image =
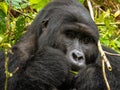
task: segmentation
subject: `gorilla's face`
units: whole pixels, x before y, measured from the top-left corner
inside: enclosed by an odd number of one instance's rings
[[[65,55],[66,53],[66,56],[71,63],[72,65],[72,69],[75,70],[79,70],[81,68],[85,67],[87,64],[94,63],[98,55],[98,52],[97,43],[95,39],[96,38],[90,27],[84,24],[78,23],[77,23],[70,25],[70,24],[65,26],[65,28],[63,28],[63,32],[62,34],[63,34],[61,42],[61,44],[62,42],[66,50]]]
[[[66,24],[68,23],[65,24],[58,28],[58,30],[50,30],[46,29],[41,36],[39,40],[40,44],[41,44],[44,42],[44,46],[48,45],[54,48],[61,50],[65,55],[67,59],[68,59],[72,66],[72,69],[76,71],[76,70],[80,70],[79,69],[84,67],[88,64],[94,63],[98,55],[98,51],[97,44],[96,36],[91,27],[88,26],[84,24],[80,23],[73,23],[69,24],[71,23]],[[41,42],[42,40],[43,42]],[[40,46],[42,45],[40,45],[38,45]]]
[[[97,40],[98,42],[99,36],[98,31],[96,26],[90,17],[89,13],[87,12],[85,8],[80,8],[83,6],[78,7],[70,5],[64,5],[63,7],[58,5],[54,8],[47,8],[47,6],[45,10],[46,12],[46,16],[45,14],[44,20],[48,19],[47,23],[44,22],[44,24],[42,30],[43,33],[41,35],[39,39],[39,47],[44,46],[48,46],[61,50],[65,55],[72,65],[72,69],[74,70],[78,70],[83,67],[84,67],[88,64],[94,63],[98,55]],[[81,12],[85,12],[84,14]],[[54,7],[53,5],[52,7]],[[48,13],[49,12],[51,13]]]

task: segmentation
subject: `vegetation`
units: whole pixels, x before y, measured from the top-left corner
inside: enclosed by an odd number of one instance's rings
[[[2,47],[9,47],[15,43],[23,34],[26,30],[26,28],[32,21],[36,15],[50,0],[1,0],[0,3],[0,49],[2,49]],[[120,53],[120,0],[91,0],[91,1],[93,8],[94,13],[95,21],[98,26],[100,33],[101,38],[100,39],[102,44],[103,44],[108,47],[112,48],[118,52]],[[87,7],[86,0],[78,0],[81,2]]]

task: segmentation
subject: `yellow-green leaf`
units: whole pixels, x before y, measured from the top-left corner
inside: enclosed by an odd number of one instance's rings
[[[6,15],[7,13],[8,7],[6,3],[7,2],[0,2],[0,8]]]
[[[33,5],[33,4],[37,4],[42,0],[30,0],[30,4]]]

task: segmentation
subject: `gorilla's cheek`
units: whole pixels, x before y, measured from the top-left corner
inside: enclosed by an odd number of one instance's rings
[[[96,44],[92,43],[91,43],[87,45],[85,45],[82,47],[86,60],[86,64],[90,64],[95,62],[97,57],[98,57],[98,49]]]

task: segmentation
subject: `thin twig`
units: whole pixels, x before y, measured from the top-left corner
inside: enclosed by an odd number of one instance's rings
[[[14,9],[15,11],[21,14],[26,17],[31,18],[29,19],[34,19],[32,17],[16,9]]]
[[[120,54],[111,53],[106,51],[104,51],[105,53],[113,56],[119,56],[120,58]]]
[[[107,24],[103,23],[96,23],[97,26],[105,26]],[[116,22],[114,23],[110,23],[110,25],[120,25],[120,22]]]
[[[98,41],[98,48],[102,59],[102,61],[103,59],[106,64],[109,71],[112,71],[112,68],[109,61],[106,56],[104,52],[100,43],[100,41]]]
[[[7,90],[8,82],[8,77],[9,79],[8,74],[8,63],[9,59],[7,55],[7,51],[5,51],[5,75],[6,73],[5,85],[4,90]]]
[[[104,66],[105,62],[109,71],[112,71],[112,68],[104,52],[100,43],[100,41],[98,41],[98,48],[101,56],[102,62],[102,66],[103,76],[108,90],[110,90],[110,86],[107,79],[105,69],[105,64]]]
[[[110,90],[110,86],[107,79],[106,75],[105,66],[105,62],[103,58],[102,61],[102,70],[104,79],[108,90]]]
[[[94,14],[92,9],[92,5],[90,0],[87,0],[88,7],[90,11],[91,18],[94,20]]]
[[[4,90],[7,90],[8,86],[8,81],[10,72],[9,74],[8,69],[8,64],[9,60],[8,55],[8,49],[10,48],[9,45],[6,47],[5,48],[5,52],[4,50],[5,56],[5,74],[6,76],[5,81]],[[9,19],[10,19],[9,13],[8,13],[6,19],[5,17],[6,23],[6,30],[10,32],[12,30],[10,28],[10,23]],[[10,3],[8,7],[8,12],[11,10],[12,2],[12,0],[10,0]],[[10,36],[10,34],[9,32],[9,36]],[[9,42],[9,37],[8,39]]]

